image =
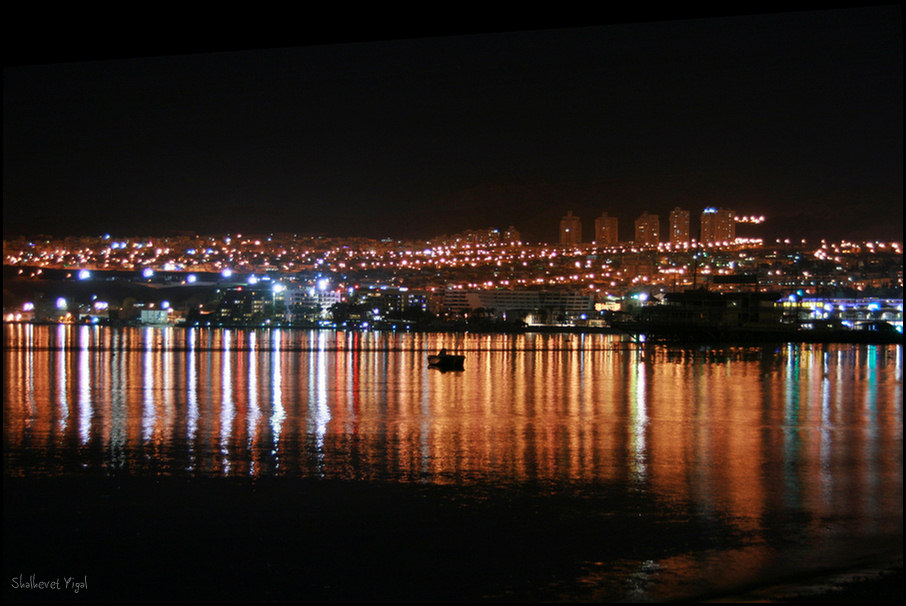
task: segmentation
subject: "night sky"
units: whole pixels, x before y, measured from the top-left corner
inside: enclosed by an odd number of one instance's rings
[[[322,234],[332,236],[423,238],[470,229],[515,226],[528,241],[556,241],[559,218],[569,210],[583,218],[586,241],[592,238],[593,219],[605,211],[620,218],[621,239],[632,239],[632,221],[645,210],[660,214],[665,232],[668,212],[677,205],[692,211],[694,230],[704,206],[722,206],[744,214],[765,214],[768,222],[740,233],[766,237],[903,240],[902,14],[898,6],[622,22],[513,31],[393,31],[385,37],[302,36],[231,44],[91,47],[7,57],[3,88],[4,168],[3,237],[29,234],[78,235],[162,235],[171,231]]]

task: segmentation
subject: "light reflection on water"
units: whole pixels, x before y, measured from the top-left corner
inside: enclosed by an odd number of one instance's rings
[[[902,348],[898,346],[798,345],[680,349],[654,345],[637,346],[610,335],[495,335],[256,330],[36,326],[4,325],[4,471],[6,476],[56,476],[86,472],[217,477],[309,477],[476,486],[539,485],[556,492],[571,487],[642,491],[665,503],[688,504],[702,520],[729,520],[752,544],[732,556],[738,572],[726,565],[726,554],[687,553],[653,562],[628,562],[621,579],[642,589],[624,588],[626,597],[675,595],[691,582],[690,565],[699,577],[751,575],[753,569],[778,565],[777,554],[761,547],[779,532],[803,548],[821,546],[826,554],[858,537],[902,533]],[[426,367],[426,354],[441,348],[466,352],[466,371],[446,373]],[[594,584],[621,564],[589,563],[585,581]],[[660,589],[651,589],[651,577],[659,578]]]

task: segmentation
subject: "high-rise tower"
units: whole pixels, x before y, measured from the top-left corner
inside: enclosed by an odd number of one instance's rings
[[[597,245],[614,245],[618,243],[618,218],[609,216],[607,212],[605,212],[595,220],[595,229],[594,240]]]
[[[701,242],[731,242],[735,240],[735,215],[733,211],[721,208],[709,207],[705,208],[701,216]]]
[[[676,206],[670,214],[670,242],[674,244],[678,244],[690,241],[690,212]]]
[[[659,215],[649,214],[646,210],[635,222],[635,243],[638,245],[657,245],[659,242]]]
[[[574,245],[581,243],[582,231],[581,221],[579,217],[573,215],[571,210],[568,214],[561,219],[560,226],[560,245]]]
[[[519,231],[513,226],[509,226],[507,230],[503,233],[503,240],[508,243],[517,243],[521,241],[521,235]]]

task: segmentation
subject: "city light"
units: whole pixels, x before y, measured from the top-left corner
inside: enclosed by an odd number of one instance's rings
[[[394,291],[399,297],[423,291],[433,314],[449,308],[442,293],[546,290],[570,292],[590,297],[589,310],[607,293],[626,298],[642,286],[652,295],[704,287],[722,292],[738,290],[740,286],[716,280],[744,273],[757,279],[745,288],[779,292],[781,298],[801,290],[803,298],[842,288],[852,296],[867,295],[879,289],[902,289],[902,260],[900,243],[820,240],[820,245],[807,248],[797,240],[766,244],[761,238],[729,238],[703,242],[693,240],[679,244],[659,242],[657,247],[638,246],[633,242],[607,244],[530,245],[503,241],[496,230],[478,230],[440,237],[426,242],[288,236],[280,237],[197,236],[83,241],[77,249],[52,240],[18,247],[5,242],[6,264],[16,266],[19,276],[37,278],[49,270],[81,265],[85,269],[72,271],[80,278],[99,276],[98,272],[134,269],[148,280],[155,275],[153,267],[174,267],[183,276],[167,275],[165,281],[185,285],[212,283],[201,276],[215,273],[226,279],[234,276],[234,267],[240,268],[248,287],[257,288],[266,284],[269,295],[287,292],[285,305],[291,308],[307,297],[315,299],[322,322],[335,302],[370,305],[369,293]],[[280,320],[299,322],[306,313],[283,311]],[[709,206],[709,217],[731,216],[727,210]],[[212,319],[209,303],[194,304],[195,309],[205,309],[205,321]],[[654,296],[648,300],[629,299],[645,306],[657,302]],[[496,309],[491,315],[501,318],[505,312]],[[569,321],[592,321],[577,315]]]

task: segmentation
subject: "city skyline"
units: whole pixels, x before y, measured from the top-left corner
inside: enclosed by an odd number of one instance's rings
[[[505,22],[454,4],[424,27],[408,6],[318,7],[300,18],[288,3],[267,11],[174,11],[155,3],[108,16],[87,5],[18,7],[7,21],[3,95],[4,571],[8,601],[175,602],[608,602],[895,601],[902,592],[902,373],[903,366],[902,11],[900,5],[837,9],[733,4],[718,6],[608,5],[600,21],[550,11],[508,11]]]
[[[724,16],[501,32],[462,31],[398,39],[326,40],[278,48],[213,48],[210,52],[88,57],[92,61],[21,63],[4,67],[4,237],[42,233],[58,235],[249,232],[322,233],[326,235],[421,239],[472,229],[516,227],[525,241],[556,242],[558,220],[570,210],[590,226],[604,211],[617,218],[625,235],[643,210],[666,218],[672,209],[730,208],[740,214],[766,215],[766,222],[749,231],[760,237],[902,240],[902,40],[899,7]]]

